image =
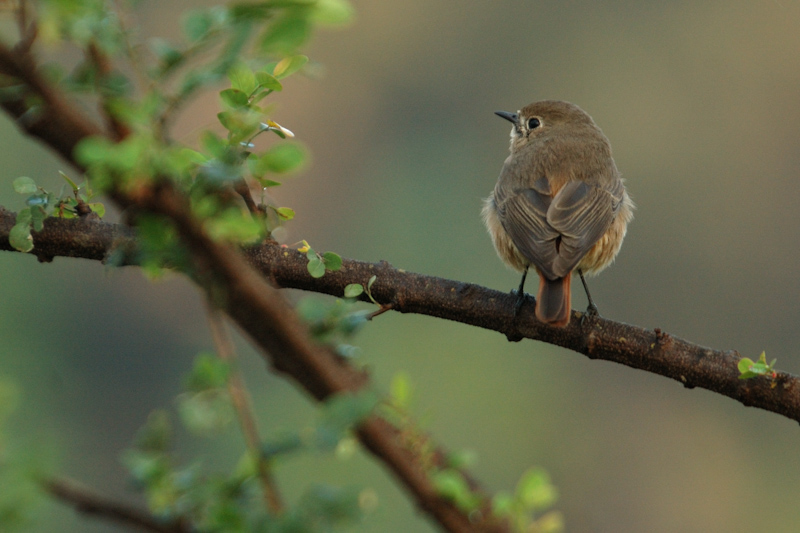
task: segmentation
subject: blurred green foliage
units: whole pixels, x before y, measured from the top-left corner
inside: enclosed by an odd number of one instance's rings
[[[307,491],[291,506],[278,512],[265,508],[263,488],[259,479],[259,462],[268,461],[271,471],[294,454],[332,453],[351,438],[350,430],[372,412],[379,400],[376,394],[367,391],[356,395],[343,395],[332,398],[322,405],[315,423],[297,431],[266,439],[258,457],[246,452],[228,473],[210,472],[203,458],[196,458],[188,466],[180,465],[173,452],[173,441],[176,431],[167,410],[159,409],[152,412],[147,422],[139,431],[133,446],[124,452],[122,459],[136,487],[146,495],[149,508],[156,517],[166,523],[178,521],[190,524],[199,531],[229,531],[283,533],[302,531],[328,531],[361,521],[365,512],[364,489],[351,487],[342,488],[310,481]],[[178,398],[178,410],[183,425],[194,434],[208,435],[225,429],[233,418],[231,400],[227,387],[231,374],[231,367],[209,352],[197,356],[192,372],[184,380],[185,391]]]

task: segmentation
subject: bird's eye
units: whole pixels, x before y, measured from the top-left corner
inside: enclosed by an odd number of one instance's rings
[[[528,130],[532,130],[540,126],[541,124],[540,120],[537,118],[530,118],[528,122]]]

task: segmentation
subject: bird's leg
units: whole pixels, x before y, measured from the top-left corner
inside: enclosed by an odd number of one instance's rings
[[[510,342],[520,342],[524,337],[519,332],[516,324],[518,315],[525,300],[524,286],[528,271],[527,267],[523,273],[519,288],[511,291],[512,294],[516,293],[517,297],[517,300],[514,307],[514,311],[512,320],[511,331],[505,334]]]
[[[587,296],[588,301],[588,305],[586,313],[589,316],[598,316],[599,312],[597,307],[594,303],[589,290],[583,274],[582,270],[578,269],[579,275]]]
[[[519,287],[516,292],[517,296],[517,301],[515,305],[514,312],[515,318],[518,314],[523,304],[525,299],[524,286],[526,279],[528,271],[527,267],[523,273]],[[516,291],[512,291],[512,293]]]

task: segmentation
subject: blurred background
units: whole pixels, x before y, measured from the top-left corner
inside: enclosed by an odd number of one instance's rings
[[[358,15],[350,28],[317,32],[306,53],[320,64],[315,76],[290,78],[273,118],[294,131],[313,153],[313,163],[274,192],[277,202],[297,210],[286,240],[306,239],[316,248],[367,261],[385,260],[403,269],[510,290],[519,278],[498,261],[480,218],[481,201],[491,190],[507,153],[509,124],[492,114],[494,110],[514,111],[537,99],[564,99],[589,111],[611,141],[617,164],[638,207],[617,263],[590,284],[602,315],[757,359],[763,349],[784,371],[800,374],[800,282],[796,268],[800,261],[800,4],[790,1],[711,0],[706,2],[473,0],[353,0]],[[532,341],[511,344],[501,335],[425,317],[386,313],[367,326],[355,341],[377,384],[385,390],[395,374],[406,371],[415,389],[415,411],[436,439],[451,450],[473,450],[479,458],[472,471],[490,490],[510,489],[529,466],[545,467],[557,485],[568,532],[794,532],[800,530],[800,429],[796,423],[699,389],[687,390],[676,382]],[[152,284],[135,269],[108,271],[98,263],[58,258],[49,265],[15,252],[0,254],[0,375],[21,387],[21,404],[12,422],[11,441],[56,470],[121,498],[129,494],[119,454],[154,407],[171,406],[195,354],[211,346],[199,292],[177,276]],[[379,498],[358,532],[435,531],[394,485],[388,473],[364,453],[343,463],[327,457],[304,457],[281,463],[276,476],[288,499],[296,498],[311,480],[371,487]],[[262,360],[241,341],[242,355],[265,435],[311,423],[315,412],[306,395],[268,371]],[[0,118],[1,204],[17,211],[23,202],[11,189],[12,178],[26,174],[58,191],[60,162]],[[142,1],[135,15],[147,35],[174,35],[179,11],[194,3]],[[117,529],[55,505],[41,508],[40,531],[111,532]],[[196,101],[180,120],[175,136],[192,145],[219,109],[215,93]],[[212,444],[238,456],[242,441],[235,435]],[[575,287],[573,306],[583,309],[586,297]],[[201,445],[187,438],[187,451]]]

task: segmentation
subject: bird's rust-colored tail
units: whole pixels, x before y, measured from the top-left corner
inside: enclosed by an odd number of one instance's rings
[[[571,273],[563,278],[558,278],[554,280],[549,280],[540,274],[540,280],[535,311],[536,317],[541,321],[556,327],[564,327],[569,323],[571,310],[571,292],[570,288],[571,280]]]

